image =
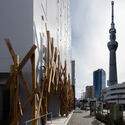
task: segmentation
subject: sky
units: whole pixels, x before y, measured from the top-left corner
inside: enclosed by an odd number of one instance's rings
[[[107,47],[107,43],[109,42],[109,32],[111,21],[111,0],[71,0],[71,17],[72,37],[72,58],[75,59],[76,63],[76,97],[79,98],[81,97],[83,91],[85,91],[85,86],[88,85],[92,85],[93,83],[93,71],[98,70],[96,69],[103,68],[106,72],[106,80],[108,80],[109,60],[109,51]],[[114,0],[114,12],[115,17],[116,37],[116,41],[118,42],[117,57],[117,62],[118,82],[120,83],[125,82],[125,0]]]

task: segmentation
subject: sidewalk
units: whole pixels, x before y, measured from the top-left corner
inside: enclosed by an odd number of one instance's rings
[[[47,121],[47,125],[67,125],[73,113],[73,111],[67,116],[69,117],[62,117],[56,118],[52,120],[52,124],[51,121]]]
[[[77,110],[77,112],[75,111],[72,116],[67,125],[104,125],[104,124],[97,120],[93,117],[89,115],[89,111],[81,111],[80,109],[79,113]]]

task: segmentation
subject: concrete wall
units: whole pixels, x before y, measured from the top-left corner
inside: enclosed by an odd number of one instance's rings
[[[1,0],[0,9],[0,19],[1,17],[0,26],[0,61],[0,72],[8,72],[9,70],[9,65],[12,64],[12,61],[9,54],[8,50],[3,39],[6,38],[10,38],[11,40],[11,42],[16,52],[22,57],[26,54],[28,49],[31,47],[33,39],[33,18],[33,4],[31,0]]]

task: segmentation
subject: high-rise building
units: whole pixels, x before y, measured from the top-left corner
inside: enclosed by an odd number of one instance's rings
[[[110,53],[110,59],[109,74],[109,78],[108,85],[109,85],[105,90],[104,88],[103,93],[104,101],[105,101],[110,104],[120,104],[125,106],[125,82],[118,84],[117,78],[117,74],[116,59],[116,50],[118,46],[118,43],[115,41],[116,37],[115,32],[116,34],[116,30],[114,26],[114,1],[111,2],[112,8],[112,18],[111,29],[109,30],[110,34],[110,43],[109,41],[108,46]]]
[[[71,74],[72,86],[74,93],[74,101],[75,99],[75,60],[72,60],[71,63]],[[75,108],[75,101],[74,103],[74,110]]]
[[[110,52],[110,56],[109,67],[109,78],[108,85],[110,86],[118,83],[117,78],[117,73],[116,58],[116,52],[118,45],[117,41],[115,41],[116,39],[116,31],[114,21],[114,1],[112,1],[111,5],[112,3],[112,14],[111,27],[109,31],[110,35],[110,40],[107,45]]]
[[[75,85],[75,60],[72,60],[71,63],[71,74],[72,80],[72,84]]]
[[[86,90],[85,95],[86,98],[93,98],[94,96],[93,86],[86,86]]]
[[[94,92],[94,96],[97,98],[99,98],[101,95],[102,88],[103,90],[106,86],[106,74],[104,70],[103,69],[99,69],[93,72],[93,82]]]

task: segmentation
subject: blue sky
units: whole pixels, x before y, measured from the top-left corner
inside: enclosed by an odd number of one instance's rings
[[[72,56],[76,61],[76,97],[79,98],[84,90],[86,85],[92,85],[93,83],[93,71],[99,69],[97,68],[102,68],[106,71],[107,79],[108,79],[109,56],[109,52],[107,47],[107,43],[109,40],[109,31],[111,20],[111,0],[71,0],[71,14],[72,34]],[[119,44],[117,51],[117,61],[118,75],[118,79],[119,83],[120,83],[125,81],[125,55],[124,57],[125,49],[125,1],[123,0],[118,0],[120,1],[115,1],[115,21],[117,33],[116,40]]]

